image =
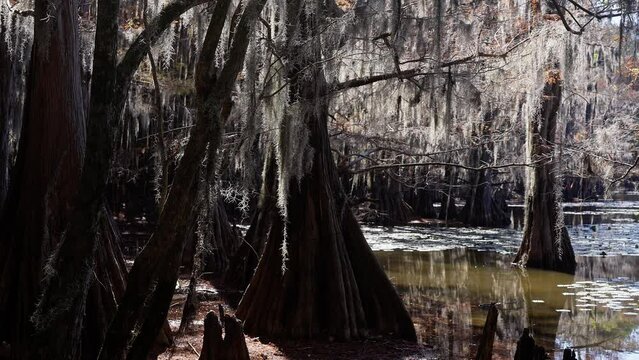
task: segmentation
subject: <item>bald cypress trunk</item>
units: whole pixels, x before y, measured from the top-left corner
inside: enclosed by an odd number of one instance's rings
[[[273,217],[277,214],[275,196],[276,176],[276,162],[273,154],[270,152],[266,155],[264,174],[259,198],[257,208],[252,217],[251,222],[243,241],[237,251],[231,259],[229,269],[225,274],[224,285],[228,288],[241,291],[245,290],[251,279],[258,264],[259,259],[264,249],[267,237],[271,230]],[[239,298],[228,299],[233,303],[239,302]]]
[[[246,333],[256,335],[289,338],[336,338],[345,340],[364,337],[370,334],[380,334],[415,340],[416,334],[410,317],[393,286],[378,263],[366,241],[342,191],[331,151],[327,127],[328,113],[328,100],[322,96],[327,83],[320,69],[313,70],[313,77],[300,76],[294,71],[305,67],[295,65],[290,75],[293,91],[298,91],[302,118],[297,120],[308,125],[309,143],[313,151],[312,169],[300,179],[291,179],[288,188],[288,218],[286,224],[279,214],[273,214],[272,224],[263,253],[255,273],[239,305],[236,315],[243,320]],[[284,265],[281,253],[282,246],[286,246],[289,258]],[[286,227],[286,243],[283,235]]]
[[[219,317],[212,311],[208,313],[204,321],[204,333],[202,350],[199,359],[202,360],[250,360],[249,353],[246,345],[241,323],[236,318],[225,314],[221,305],[219,307]]]
[[[80,64],[77,7],[77,1],[66,1],[54,6],[45,0],[36,0],[35,5],[34,41],[29,73],[17,167],[12,186],[13,195],[5,214],[4,224],[9,233],[5,243],[8,255],[2,274],[2,287],[10,293],[3,292],[1,307],[6,310],[4,318],[0,319],[5,333],[10,332],[9,337],[13,358],[28,359],[32,350],[32,336],[38,327],[30,320],[39,295],[43,274],[41,270],[44,262],[61,240],[61,236],[69,219],[82,167],[85,141],[84,113]]]
[[[383,174],[375,174],[372,187],[373,197],[377,201],[376,208],[379,214],[375,219],[384,226],[391,226],[402,225],[408,223],[411,213],[410,208],[405,201],[402,190],[402,186],[399,182],[392,178]]]
[[[528,130],[528,140],[529,161],[535,163],[529,173],[528,185],[526,191],[524,229],[523,240],[515,259],[517,263],[531,267],[574,273],[576,267],[575,256],[567,230],[558,217],[562,216],[558,209],[560,205],[556,193],[557,181],[555,176],[556,164],[554,160],[554,150],[557,116],[560,104],[562,89],[561,75],[558,69],[554,68],[547,71],[545,75],[545,81],[539,114],[529,119]]]
[[[208,227],[206,230],[208,241],[206,245],[209,249],[204,259],[204,271],[216,274],[221,274],[225,273],[229,266],[231,259],[239,247],[242,241],[241,235],[230,223],[225,209],[223,200],[218,198],[214,205],[208,208],[209,215]]]
[[[4,39],[0,44],[0,217],[2,216],[9,190],[10,180],[10,172],[13,165],[12,159],[14,155],[11,140],[11,135],[19,138],[19,131],[23,110],[21,106],[24,99],[25,85],[24,77],[29,63],[31,48],[30,44],[21,44],[25,41],[23,32],[16,31],[16,27],[27,26],[28,22],[24,19],[20,19],[20,15],[8,14],[0,19],[0,39]],[[6,39],[10,39],[11,43],[20,45],[11,50]],[[4,263],[2,254],[0,250],[0,263]],[[0,248],[7,237],[0,241]]]
[[[466,224],[473,226],[497,227],[508,226],[510,223],[510,217],[508,213],[508,207],[503,197],[500,197],[493,187],[493,169],[481,169],[476,171],[471,171],[470,176],[471,187],[466,198],[466,202],[460,214],[461,220]],[[479,136],[479,145],[470,151],[470,164],[479,168],[491,165],[493,160],[489,152],[493,144],[489,140],[491,135],[492,121],[496,114],[496,111],[487,111],[479,128],[473,132]]]
[[[88,292],[84,328],[82,335],[82,359],[95,359],[104,338],[104,334],[109,322],[114,314],[119,300],[123,293],[126,286],[126,267],[120,246],[121,239],[119,230],[107,208],[103,207],[99,217],[97,232],[99,238],[97,247],[95,268],[96,280],[92,281]]]
[[[196,126],[190,131],[190,137],[177,170],[156,230],[144,249],[138,256],[127,279],[128,284],[117,312],[108,329],[99,359],[146,359],[155,338],[164,324],[176,284],[184,246],[185,235],[192,232],[198,200],[198,186],[197,175],[208,146],[209,156],[216,155],[221,142],[223,129],[232,105],[230,97],[237,77],[242,68],[247,49],[251,27],[261,12],[266,1],[256,0],[248,2],[235,27],[227,54],[228,58],[221,68],[217,70],[214,59],[231,1],[225,0],[216,3],[202,47],[195,77],[197,113]],[[213,164],[217,159],[208,158]],[[138,332],[132,333],[137,328]]]
[[[453,186],[457,180],[457,172],[450,165],[445,166],[444,181],[441,198],[440,205],[439,219],[444,220],[447,222],[454,219],[458,218],[458,213],[457,208],[455,202],[455,198],[453,190]]]
[[[421,183],[418,188],[413,190],[408,193],[407,197],[407,201],[410,205],[412,207],[413,213],[416,217],[427,218],[437,218],[437,213],[434,207],[435,192],[432,188],[428,188],[430,184]]]
[[[0,115],[0,145],[0,217],[2,216],[6,197],[8,193],[9,183],[9,170],[10,166],[9,157],[9,138],[10,130],[13,122],[12,99],[16,98],[8,95],[14,91],[14,82],[17,77],[14,70],[14,63],[9,55],[9,50],[6,41],[0,41]],[[4,19],[0,19],[0,39],[4,38],[8,31],[7,27],[9,22]]]
[[[7,323],[9,315],[13,310],[11,297],[15,294],[9,287],[14,285],[15,278],[16,256],[15,252],[17,244],[11,236],[15,222],[15,215],[18,185],[16,181],[10,182],[11,175],[15,178],[15,171],[12,159],[14,154],[10,142],[11,132],[19,128],[21,123],[22,109],[20,108],[24,91],[23,73],[27,70],[30,57],[30,47],[21,52],[22,57],[27,60],[27,64],[18,61],[10,55],[8,44],[5,40],[7,36],[13,37],[13,41],[23,41],[20,37],[11,31],[9,17],[14,17],[13,22],[17,16],[13,14],[0,18],[0,69],[0,340],[8,340],[10,326],[1,326]],[[14,191],[9,191],[11,186]],[[19,136],[19,132],[13,134]]]

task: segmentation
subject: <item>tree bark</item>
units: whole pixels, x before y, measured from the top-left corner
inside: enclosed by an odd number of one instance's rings
[[[13,165],[13,151],[10,136],[12,135],[19,137],[15,130],[20,128],[23,110],[22,106],[25,94],[25,83],[24,79],[31,55],[31,43],[24,37],[24,33],[18,28],[29,26],[29,21],[15,14],[7,14],[6,17],[0,17],[0,39],[4,39],[0,44],[0,219],[2,219],[9,190],[11,169]],[[8,237],[4,237],[0,242],[0,250],[3,243]],[[3,258],[0,252],[0,263],[4,263]],[[9,42],[14,45],[13,49],[9,49]],[[8,27],[13,23],[13,28]]]
[[[196,72],[197,120],[178,168],[156,231],[136,260],[128,277],[129,284],[116,314],[110,326],[99,359],[120,359],[127,353],[127,359],[144,359],[151,344],[151,339],[156,336],[166,317],[177,279],[184,242],[183,235],[191,231],[194,217],[193,209],[185,204],[196,204],[198,170],[208,146],[217,149],[221,140],[224,123],[230,111],[230,96],[238,74],[242,68],[248,44],[250,29],[264,6],[264,0],[256,0],[248,3],[236,27],[228,54],[228,59],[219,72],[214,66],[214,58],[231,0],[217,2],[203,45]],[[131,332],[136,326],[140,326],[140,332],[134,338]],[[132,347],[127,351],[130,342]]]
[[[522,335],[518,341],[516,350],[514,360],[544,360],[548,359],[544,348],[535,344],[535,340],[530,336],[530,332],[528,328],[524,328]]]
[[[437,218],[437,213],[434,207],[434,190],[426,188],[427,184],[421,184],[418,188],[410,192],[407,200],[413,210],[413,214],[418,217],[425,218]]]
[[[442,190],[441,207],[440,205],[439,219],[447,222],[450,220],[456,219],[458,216],[457,208],[455,202],[455,197],[453,191],[453,186],[456,181],[457,177],[456,171],[450,166],[446,166],[444,176],[446,184]]]
[[[466,203],[460,214],[460,218],[465,224],[473,226],[492,227],[502,227],[510,225],[510,218],[507,205],[503,197],[500,198],[493,188],[493,174],[491,169],[484,169],[476,171],[472,171],[470,175],[471,188],[466,199]],[[472,149],[470,155],[472,165],[478,167],[490,165],[492,162],[492,158],[489,153],[487,147],[491,147],[492,143],[488,142],[484,144],[490,137],[492,125],[492,120],[496,114],[496,111],[487,111],[483,119],[483,123],[478,126],[481,128],[476,131],[480,136],[480,144],[478,149]]]
[[[236,318],[225,314],[220,304],[219,311],[220,315],[219,319],[213,311],[209,312],[206,317],[204,323],[204,334],[202,350],[199,360],[249,360],[249,353],[246,345],[241,323]],[[224,336],[221,335],[224,329]]]
[[[399,182],[386,175],[379,174],[375,174],[373,185],[373,198],[377,200],[377,207],[379,214],[377,217],[378,222],[385,226],[405,225],[409,220],[410,214],[410,209],[404,200],[401,185]]]
[[[19,184],[16,180],[17,173],[23,173],[13,160],[15,154],[10,141],[11,134],[19,138],[19,130],[22,123],[23,111],[22,102],[25,96],[26,86],[24,78],[30,62],[32,44],[22,37],[22,33],[8,27],[13,21],[14,27],[29,26],[28,22],[16,15],[12,14],[5,17],[0,17],[0,73],[0,341],[9,341],[9,332],[12,328],[1,324],[9,324],[9,315],[13,313],[12,297],[15,291],[9,287],[14,286],[17,256],[15,252],[18,244],[13,241],[12,233],[15,220],[18,197]],[[7,38],[14,44],[25,44],[25,46],[9,50]],[[16,61],[23,58],[24,62]],[[13,17],[10,22],[9,16]]]
[[[557,115],[560,104],[562,89],[562,82],[558,68],[552,68],[545,73],[545,84],[542,95],[542,102],[539,114],[529,120],[527,141],[529,150],[529,161],[536,164],[529,172],[528,186],[526,190],[524,230],[523,240],[515,259],[516,263],[527,266],[570,273],[574,273],[576,267],[575,256],[568,233],[562,221],[558,222],[560,204],[556,194],[556,186],[554,154],[554,149]]]
[[[216,274],[223,274],[227,271],[231,259],[238,249],[242,241],[241,235],[229,222],[223,200],[218,198],[213,205],[208,208],[209,216],[207,223],[206,236],[208,240],[205,246],[209,248],[204,259],[204,271]]]
[[[50,264],[55,271],[44,283],[44,290],[34,316],[39,327],[35,344],[35,350],[41,357],[66,358],[77,358],[79,353],[86,301],[95,263],[97,221],[107,180],[112,151],[113,128],[117,123],[122,107],[117,107],[116,99],[122,95],[115,92],[117,81],[116,74],[118,21],[119,1],[100,0],[97,22],[90,111],[88,126],[87,155],[73,214],[66,230],[64,239]],[[158,17],[180,16],[178,14],[167,14],[164,10]],[[76,8],[71,5],[71,17],[77,21],[75,14]],[[67,59],[69,54],[78,54],[77,50],[64,52]],[[154,39],[147,39],[146,48],[152,43]],[[62,328],[67,328],[70,332],[58,331]],[[57,89],[58,93],[67,95]],[[156,20],[154,26],[159,26]],[[50,7],[56,9],[61,6]]]
[[[238,307],[236,316],[244,321],[245,331],[250,334],[283,338],[336,338],[344,340],[363,337],[371,333],[389,335],[415,341],[416,335],[411,319],[393,286],[378,263],[366,241],[341,189],[336,166],[331,151],[327,127],[328,113],[328,102],[325,96],[326,80],[321,68],[317,49],[292,49],[292,64],[287,73],[292,93],[300,103],[301,121],[308,126],[310,145],[313,151],[312,169],[300,179],[291,179],[288,185],[287,223],[278,214],[274,214],[265,249],[254,275]],[[306,31],[319,14],[307,17],[301,6],[290,5],[297,13],[289,14],[289,19],[300,19],[300,31]],[[284,265],[281,252],[282,246],[286,246],[289,258]],[[310,64],[311,70],[303,76],[298,72]],[[317,39],[305,42],[315,47]],[[288,236],[284,245],[284,229]]]
[[[120,248],[121,236],[116,224],[107,208],[103,207],[99,219],[97,231],[99,239],[96,253],[95,278],[91,283],[87,297],[87,302],[82,339],[82,359],[96,359],[108,324],[115,313],[117,306],[126,286],[126,265]]]
[[[264,176],[257,208],[253,216],[248,230],[242,243],[230,262],[229,271],[225,274],[224,283],[225,287],[241,291],[244,291],[252,278],[258,263],[260,257],[263,252],[268,235],[271,230],[273,217],[277,216],[276,201],[276,176],[275,172],[276,166],[275,158],[271,151],[266,155]],[[235,304],[240,300],[239,299],[228,299]]]
[[[1,304],[7,308],[8,319],[0,319],[7,326],[11,326],[11,341],[12,357],[26,359],[33,353],[31,336],[42,325],[37,317],[30,320],[35,307],[43,276],[41,269],[45,259],[59,243],[71,213],[71,207],[77,191],[84,154],[85,132],[77,11],[77,1],[66,1],[59,4],[44,0],[36,0],[35,5],[34,41],[27,86],[23,123],[15,177],[11,190],[17,192],[7,211],[11,219],[4,224],[12,224],[9,235],[11,258],[5,265],[2,282],[15,294]]]
[[[303,177],[299,183],[294,179],[289,186],[288,224],[284,224],[280,216],[275,214],[265,249],[255,273],[238,307],[237,316],[245,321],[245,329],[249,334],[296,338],[333,337],[341,339],[351,339],[365,336],[371,332],[415,340],[415,334],[412,322],[397,293],[377,262],[340,190],[329,145],[325,117],[316,118],[313,110],[306,114],[311,128],[311,141],[315,154],[311,173]],[[289,259],[286,264],[287,270],[283,275],[281,251],[283,226],[287,226]]]
[[[498,310],[495,303],[491,303],[489,309],[483,331],[477,354],[475,358],[477,360],[488,360],[492,359],[492,354],[494,339],[497,328]]]

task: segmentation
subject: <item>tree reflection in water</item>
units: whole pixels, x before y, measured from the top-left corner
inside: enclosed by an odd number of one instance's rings
[[[587,346],[578,350],[582,358],[622,358],[630,352],[639,352],[639,318],[633,314],[639,310],[639,257],[625,256],[603,257],[579,257],[576,276],[553,272],[513,268],[510,263],[512,256],[463,248],[425,252],[407,251],[391,251],[377,252],[378,259],[402,295],[415,323],[420,341],[433,345],[453,359],[474,355],[487,312],[478,305],[497,301],[501,304],[495,347],[495,358],[512,358],[518,338],[524,327],[530,327],[537,342],[547,349],[562,348],[568,346]],[[607,301],[599,291],[603,288],[609,290]],[[593,283],[579,283],[583,281],[593,281]]]

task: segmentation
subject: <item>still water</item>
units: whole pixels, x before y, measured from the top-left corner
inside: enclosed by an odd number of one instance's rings
[[[415,323],[420,341],[432,345],[449,359],[473,358],[487,314],[481,304],[499,303],[500,314],[495,345],[495,359],[511,359],[523,327],[530,327],[537,342],[547,349],[577,348],[580,359],[639,359],[639,256],[620,254],[639,254],[639,203],[603,203],[603,206],[591,205],[585,210],[568,207],[564,209],[578,259],[578,268],[575,275],[528,269],[512,268],[511,261],[521,238],[521,231],[515,228],[506,229],[432,228],[403,227],[390,230],[378,227],[365,227],[365,232],[382,265],[404,299]]]

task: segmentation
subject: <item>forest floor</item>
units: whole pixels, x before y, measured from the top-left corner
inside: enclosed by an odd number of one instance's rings
[[[246,341],[251,360],[290,360],[295,359],[342,360],[377,359],[389,360],[400,359],[437,359],[436,351],[427,346],[394,339],[376,338],[347,342],[329,341],[286,341],[276,342],[246,335]],[[198,285],[198,296],[201,300],[198,312],[190,328],[186,330],[183,334],[175,335],[173,346],[159,356],[159,360],[185,360],[198,359],[202,346],[203,333],[204,329],[203,320],[209,311],[217,311],[219,304],[224,305],[225,313],[233,315],[234,310],[222,297],[219,290],[203,279]],[[183,290],[188,286],[188,279],[180,279],[180,290],[176,292],[168,317],[171,329],[175,333],[179,327],[183,304],[186,297]]]

